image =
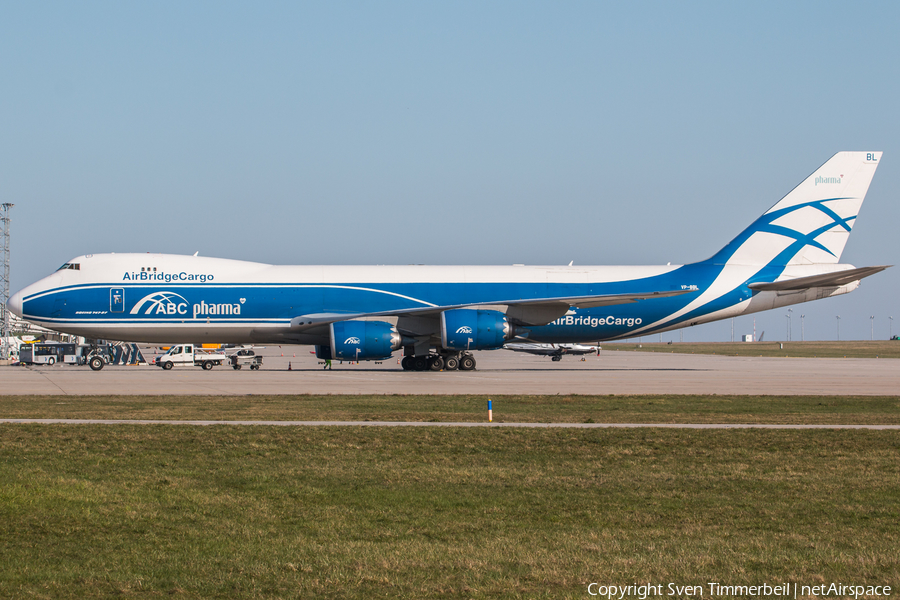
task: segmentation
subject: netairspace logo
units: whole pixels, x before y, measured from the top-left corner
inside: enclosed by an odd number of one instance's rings
[[[754,585],[727,585],[716,582],[709,582],[705,584],[685,585],[673,583],[617,585],[608,585],[594,582],[587,585],[588,596],[612,599],[636,598],[642,600],[658,597],[720,597],[724,598],[733,597],[783,597],[833,597],[839,598],[886,597],[891,595],[892,587],[881,585],[861,585],[841,583],[820,584],[811,586],[795,582],[765,583]]]
[[[360,345],[361,343],[360,338],[353,336],[355,337],[350,337],[345,340],[344,344],[356,345]]]
[[[169,283],[174,282],[197,282],[204,283],[213,281],[214,277],[212,274],[198,274],[182,272],[176,274],[170,273],[141,271],[143,272],[125,272],[123,276],[123,281],[152,281]]]
[[[469,334],[473,333],[473,329],[471,327],[467,326],[462,326],[456,330],[456,333],[461,334]]]

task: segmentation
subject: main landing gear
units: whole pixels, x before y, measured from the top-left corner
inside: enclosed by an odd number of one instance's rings
[[[476,363],[474,358],[471,354],[463,353],[461,354],[430,354],[423,356],[406,356],[401,361],[402,370],[413,371],[470,371],[475,369]]]

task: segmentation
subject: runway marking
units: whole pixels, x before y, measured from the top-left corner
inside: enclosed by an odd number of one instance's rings
[[[846,429],[861,430],[900,430],[900,425],[832,424],[706,424],[686,423],[682,424],[662,423],[533,423],[439,422],[361,421],[227,421],[205,420],[139,420],[77,419],[0,419],[0,424],[16,424],[111,425],[180,425],[203,426],[228,425],[235,426],[276,426],[299,427],[319,426],[388,427],[459,427],[532,428],[652,428],[688,429]]]

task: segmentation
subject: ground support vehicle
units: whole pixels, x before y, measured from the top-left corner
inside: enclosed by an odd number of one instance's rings
[[[21,363],[28,364],[36,364],[53,365],[57,363],[70,364],[84,364],[81,362],[81,353],[82,347],[77,344],[71,343],[39,342],[31,344],[23,344],[20,348],[20,352],[19,359]]]
[[[263,362],[263,357],[256,355],[252,349],[242,349],[229,356],[230,364],[234,370],[240,370],[243,366],[247,366],[252,370],[259,370],[259,369]]]
[[[207,350],[196,347],[192,344],[174,345],[166,354],[156,357],[155,364],[165,370],[169,370],[176,366],[197,366],[201,367],[205,370],[210,370],[215,366],[222,365],[229,358],[222,352]]]
[[[100,370],[111,361],[108,346],[89,345],[69,343],[38,342],[33,344],[23,344],[20,348],[20,363],[25,364],[40,364],[52,366],[57,363],[79,365],[89,365],[92,370]]]

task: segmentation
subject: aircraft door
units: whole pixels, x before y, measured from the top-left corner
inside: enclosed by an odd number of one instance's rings
[[[54,301],[53,309],[50,316],[54,318],[58,318],[62,317],[67,304],[67,298],[57,296]]]
[[[120,313],[124,312],[124,288],[110,288],[110,312],[115,313]]]

